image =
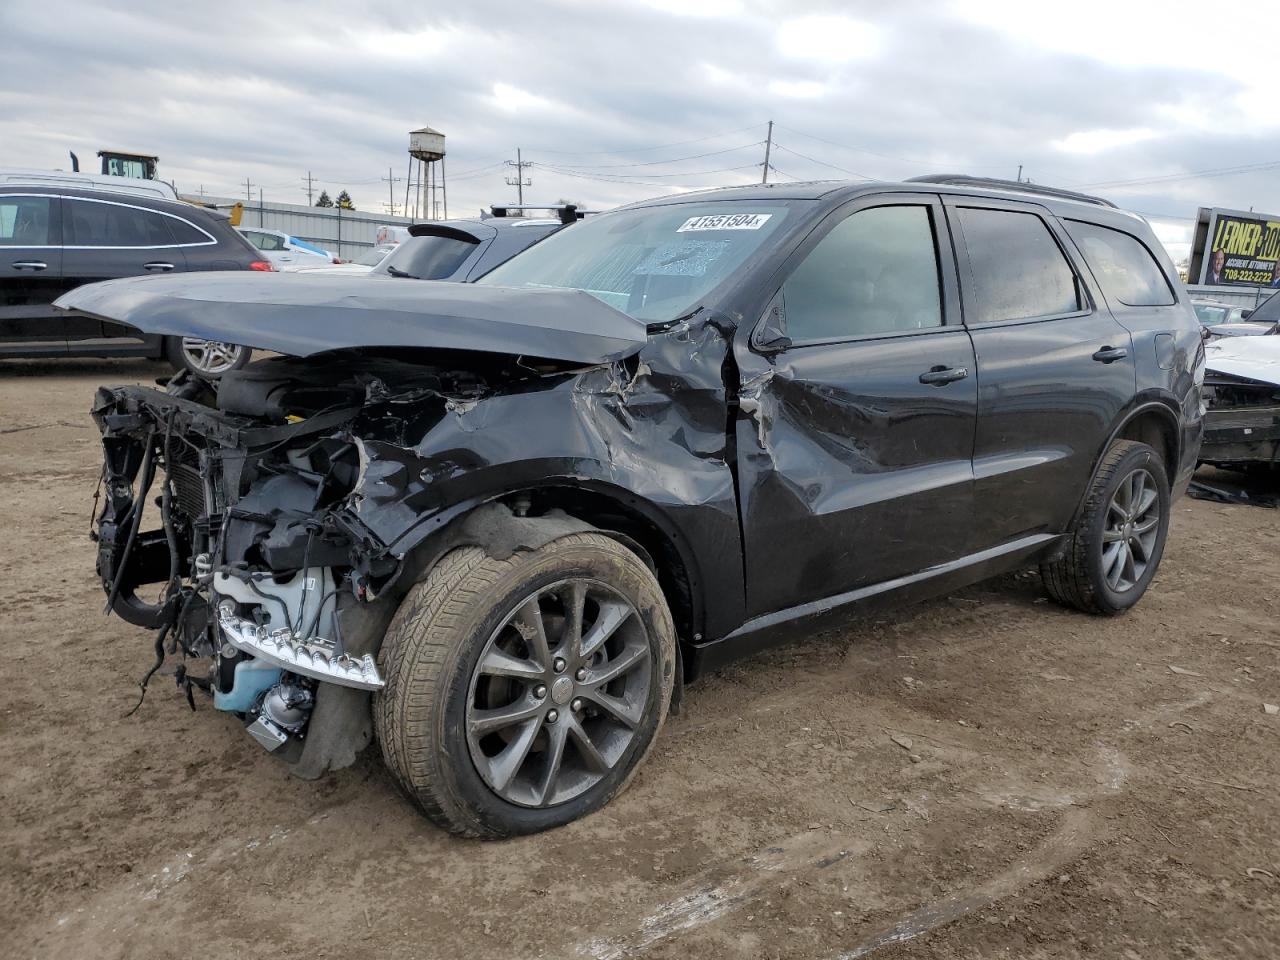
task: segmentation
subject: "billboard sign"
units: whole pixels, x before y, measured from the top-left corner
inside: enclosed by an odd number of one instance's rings
[[[1198,247],[1195,258],[1199,263],[1199,276],[1192,274],[1191,281],[1209,285],[1264,287],[1280,287],[1280,216],[1228,210],[1217,208],[1201,212],[1201,225],[1208,213],[1207,230],[1197,230]]]

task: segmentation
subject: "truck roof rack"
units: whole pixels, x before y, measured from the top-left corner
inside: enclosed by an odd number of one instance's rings
[[[928,183],[986,188],[1052,197],[1114,208],[1115,204],[1103,198],[1064,189],[1023,182],[956,174],[933,174],[909,178],[906,182]]]
[[[528,216],[528,211],[544,211],[549,212],[559,218],[562,223],[567,224],[583,218],[587,215],[596,212],[581,208],[571,203],[540,204],[528,203],[523,204],[517,203],[511,204],[503,203],[491,205],[488,214],[481,210],[481,219],[487,219],[491,217],[500,218],[515,216]]]

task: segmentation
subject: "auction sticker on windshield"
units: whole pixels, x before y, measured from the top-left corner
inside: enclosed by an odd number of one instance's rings
[[[758,230],[771,218],[773,214],[748,213],[744,214],[696,216],[688,218],[675,232],[688,232],[714,230]]]

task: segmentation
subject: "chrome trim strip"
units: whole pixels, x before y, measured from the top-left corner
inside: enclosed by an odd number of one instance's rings
[[[345,654],[335,657],[294,639],[294,635],[287,628],[269,632],[255,623],[224,610],[218,609],[218,623],[221,634],[231,645],[244,652],[295,673],[343,686],[372,691],[381,689],[385,686],[372,655],[366,654],[356,659]]]

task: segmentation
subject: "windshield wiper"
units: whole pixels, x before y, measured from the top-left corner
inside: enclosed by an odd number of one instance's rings
[[[388,274],[396,278],[421,279],[420,277],[411,274],[392,265],[388,265],[387,270]]]

